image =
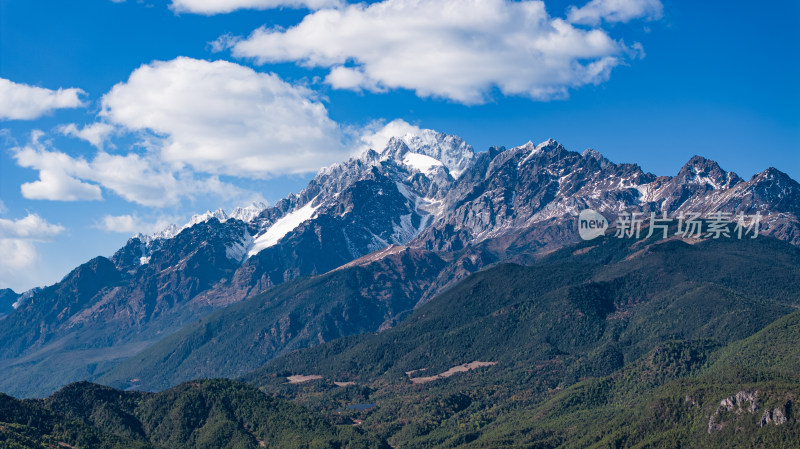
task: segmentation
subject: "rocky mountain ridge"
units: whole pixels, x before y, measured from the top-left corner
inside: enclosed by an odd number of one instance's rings
[[[422,303],[458,280],[490,264],[505,260],[521,262],[578,240],[575,218],[585,208],[595,209],[611,219],[630,211],[676,214],[683,212],[762,214],[761,232],[800,245],[800,184],[773,167],[746,181],[721,169],[716,162],[694,156],[675,177],[652,175],[634,164],[614,164],[596,151],[570,152],[554,140],[477,153],[460,138],[428,130],[418,134],[392,138],[383,150],[368,149],[349,160],[321,169],[305,189],[265,208],[260,204],[228,213],[218,210],[195,216],[184,227],[172,226],[153,236],[136,235],[110,258],[100,257],[74,270],[59,283],[42,290],[8,314],[0,333],[6,343],[0,353],[0,371],[7,375],[0,388],[10,392],[29,372],[30,366],[51,370],[67,359],[76,361],[68,380],[84,378],[115,364],[206,314],[300,277],[324,274],[352,262],[379,260],[381,251],[394,245],[427,251],[446,262],[436,280],[425,284],[428,291],[418,292]]]

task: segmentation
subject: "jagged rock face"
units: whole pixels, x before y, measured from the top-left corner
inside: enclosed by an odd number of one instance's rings
[[[534,226],[542,233],[537,240],[539,249],[577,239],[573,220],[581,210],[589,208],[602,212],[612,219],[624,212],[665,213],[674,218],[680,212],[707,214],[723,212],[733,215],[761,213],[763,233],[799,244],[800,184],[772,167],[746,183],[737,174],[723,171],[716,162],[697,156],[693,157],[675,177],[660,177],[644,172],[635,164],[613,164],[591,149],[581,154],[568,151],[556,142],[551,140],[535,146],[531,143],[508,150],[496,149],[478,155],[468,171],[458,180],[445,199],[440,217],[411,244],[439,251],[456,251],[488,239],[495,239],[506,234],[530,233]],[[566,233],[553,232],[553,220],[569,229]]]
[[[758,422],[759,427],[771,425],[780,426],[786,424],[793,405],[792,400],[788,400],[773,407],[769,406],[765,407],[762,403],[761,393],[757,390],[743,390],[720,401],[720,404],[709,419],[707,432],[711,434],[722,430],[729,425],[744,419],[749,419],[748,415],[756,414],[761,408],[765,408]]]
[[[416,244],[435,250],[454,250],[511,232],[515,232],[554,218],[572,218],[585,208],[604,210],[621,205],[629,206],[636,203],[639,195],[634,186],[654,181],[656,177],[642,172],[638,166],[626,164],[614,165],[593,152],[582,154],[568,151],[555,141],[551,140],[536,146],[531,143],[508,150],[495,148],[478,156],[468,172],[461,177],[444,201],[443,212],[437,221],[421,235]]]
[[[423,130],[418,136],[410,134],[390,139],[387,148],[383,151],[383,155],[399,160],[405,160],[405,156],[409,153],[420,154],[430,157],[442,164],[453,178],[457,178],[468,169],[475,155],[471,146],[457,136],[448,135],[430,130]]]

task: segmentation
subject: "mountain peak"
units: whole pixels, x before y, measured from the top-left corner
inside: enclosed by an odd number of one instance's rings
[[[237,219],[246,223],[250,223],[252,221],[263,211],[268,207],[266,203],[262,202],[254,202],[249,205],[244,207],[236,207],[228,216],[229,219]]]
[[[722,189],[726,189],[743,181],[738,175],[732,172],[727,172],[722,169],[717,162],[698,155],[695,155],[682,167],[677,176],[677,178],[680,182],[688,184],[697,184],[710,186],[713,190]]]
[[[582,154],[582,157],[586,159],[593,159],[599,162],[601,168],[604,168],[610,164],[610,161],[606,158],[599,152],[591,148],[587,148]]]
[[[206,222],[214,218],[221,222],[227,221],[228,217],[227,213],[221,208],[211,211],[209,210],[202,214],[196,214],[192,216],[187,224],[185,224],[183,228],[190,227],[196,224]]]
[[[561,146],[557,141],[551,138],[550,138],[543,142],[542,142],[536,146],[537,151],[538,150],[543,150],[541,151],[555,149]]]
[[[439,132],[429,129],[423,129],[418,132],[409,132],[401,136],[392,137],[381,154],[403,162],[407,153],[414,153],[429,157],[439,162],[447,168],[453,178],[458,178],[468,167],[475,155],[473,148],[460,137]]]
[[[215,219],[222,223],[232,219],[236,219],[248,223],[252,222],[258,216],[268,207],[266,203],[262,202],[254,202],[249,205],[236,207],[229,215],[221,208],[215,210],[193,215],[184,225],[180,226],[173,223],[169,225],[160,231],[150,234],[139,233],[132,237],[140,240],[143,244],[148,244],[156,240],[173,238],[179,234],[183,230],[198,224],[207,222],[212,219]]]
[[[771,180],[790,181],[796,183],[789,175],[781,171],[774,167],[769,167],[763,171],[754,175],[751,180]]]
[[[515,148],[525,150],[531,153],[549,152],[562,148],[563,150],[563,146],[553,139],[548,139],[538,144],[539,145],[535,144],[530,140],[523,145]]]

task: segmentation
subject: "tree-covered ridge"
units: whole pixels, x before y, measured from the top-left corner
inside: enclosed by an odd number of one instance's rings
[[[125,392],[94,384],[82,382],[69,385],[48,398],[40,400],[19,400],[3,395],[0,399],[0,446],[11,448],[36,448],[69,447],[93,449],[106,448],[179,449],[183,448],[236,449],[269,447],[274,448],[299,448],[362,449],[387,447],[384,443],[351,426],[336,426],[301,406],[268,396],[251,386],[228,380],[204,380],[185,383],[160,393]]]
[[[601,443],[606,433],[627,432],[623,420],[641,416],[656,396],[680,402],[685,396],[668,396],[684,388],[704,388],[715,383],[706,377],[695,377],[721,359],[738,344],[800,306],[800,250],[767,238],[748,241],[709,241],[691,245],[678,240],[627,242],[612,238],[565,249],[528,267],[500,265],[472,276],[422,307],[396,327],[379,333],[349,337],[280,357],[245,378],[266,390],[338,417],[348,404],[376,403],[374,410],[346,412],[398,447],[583,447]],[[702,414],[707,428],[710,414],[705,408],[749,387],[748,382],[762,387],[764,405],[797,390],[799,378],[763,379],[756,376],[749,380],[737,379],[693,400],[701,406],[692,422],[658,418],[663,427],[640,427],[640,431],[664,432],[662,442],[671,440],[670,432],[679,427],[688,447],[725,447],[692,445]],[[430,376],[472,361],[497,362],[492,365],[415,386],[409,377]],[[324,379],[297,385],[286,384],[287,375],[319,375]],[[563,398],[576,412],[556,414],[545,405]],[[650,447],[641,439],[626,437],[617,447]],[[787,361],[797,346],[790,346],[767,361]],[[758,428],[782,436],[791,428]],[[612,400],[619,390],[628,396],[628,403]],[[769,364],[753,357],[756,371]],[[637,414],[611,421],[634,409]],[[344,388],[334,382],[355,382]],[[678,413],[665,405],[665,413]]]
[[[512,412],[492,424],[469,448],[537,447],[587,448],[626,447],[666,448],[683,447],[712,448],[797,448],[800,444],[800,413],[796,410],[800,393],[800,312],[795,312],[778,320],[752,336],[721,348],[699,341],[677,341],[664,343],[635,363],[608,376],[583,381],[559,393],[538,407],[530,410]]]

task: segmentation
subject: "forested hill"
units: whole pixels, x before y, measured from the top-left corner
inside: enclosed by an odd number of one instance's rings
[[[174,449],[193,448],[220,449],[273,448],[277,449],[308,448],[353,449],[388,448],[386,444],[351,426],[336,426],[298,405],[269,397],[251,386],[228,380],[205,380],[185,383],[160,393],[125,392],[85,382],[68,385],[48,398],[40,400],[19,400],[0,394],[0,448],[147,449]]]

